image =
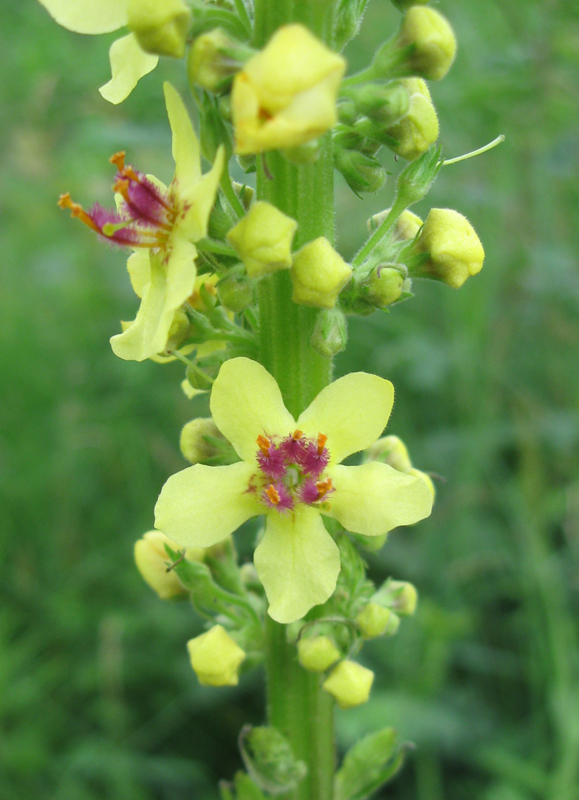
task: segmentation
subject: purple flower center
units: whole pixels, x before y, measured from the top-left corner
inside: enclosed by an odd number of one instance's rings
[[[277,440],[261,435],[257,438],[258,450],[256,456],[261,474],[255,476],[260,486],[258,493],[260,499],[268,509],[276,509],[281,512],[291,511],[297,503],[313,505],[323,502],[333,491],[331,479],[323,476],[329,461],[330,455],[326,446],[327,438],[323,433],[318,435],[317,441],[304,436],[301,431],[297,430],[292,434]]]

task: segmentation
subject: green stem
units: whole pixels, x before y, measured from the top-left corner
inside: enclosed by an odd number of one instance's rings
[[[320,676],[305,671],[299,666],[295,644],[287,644],[285,627],[268,618],[266,625],[266,656],[268,715],[269,722],[283,732],[289,740],[296,757],[306,762],[308,774],[295,790],[285,796],[290,800],[331,800],[333,792],[334,756],[333,699],[321,689]],[[281,271],[260,281],[258,294],[260,315],[260,360],[278,382],[288,410],[296,417],[332,378],[332,362],[311,349],[310,340],[319,310],[293,304],[291,280],[288,271]],[[257,198],[270,202],[298,222],[295,249],[322,235],[334,242],[333,158],[331,134],[323,136],[320,156],[316,164],[297,166],[288,162],[277,152],[266,153],[266,163],[258,157],[257,180]],[[307,25],[317,36],[332,46],[334,0],[255,0],[255,46],[262,47],[280,25],[297,22]]]
[[[359,267],[365,260],[384,236],[391,228],[402,212],[406,207],[406,203],[397,197],[394,203],[385,219],[368,240],[352,261],[353,267]]]

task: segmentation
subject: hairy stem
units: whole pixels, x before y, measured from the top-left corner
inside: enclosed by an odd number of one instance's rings
[[[295,645],[286,643],[286,627],[268,618],[266,628],[267,653],[266,657],[268,720],[288,737],[296,757],[304,761],[308,768],[308,775],[288,797],[292,800],[331,800],[334,766],[333,699],[320,689],[320,677],[299,667]],[[259,288],[260,332],[260,359],[278,382],[288,409],[296,417],[331,379],[333,363],[310,348],[310,339],[318,313],[317,309],[293,304],[291,278],[286,270],[261,280]],[[263,160],[258,159],[257,197],[270,202],[298,222],[295,248],[323,235],[334,242],[333,160],[331,135],[323,138],[321,155],[315,164],[299,166],[289,163],[277,152],[267,153]],[[263,46],[279,26],[291,22],[300,22],[306,25],[321,39],[331,46],[333,31],[333,3],[326,0],[255,0],[256,46]]]

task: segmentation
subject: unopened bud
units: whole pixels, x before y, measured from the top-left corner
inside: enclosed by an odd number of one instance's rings
[[[408,78],[402,80],[410,95],[410,103],[408,113],[397,123],[387,129],[386,133],[396,141],[397,145],[390,145],[391,149],[397,154],[410,161],[414,161],[423,153],[437,140],[439,133],[439,127],[437,115],[426,82],[420,78]]]
[[[186,369],[186,379],[192,388],[198,391],[207,391],[211,389],[213,382],[205,373],[193,364],[190,364]]]
[[[356,541],[363,549],[371,552],[375,552],[381,549],[384,545],[388,537],[388,533],[387,533],[376,536],[369,536],[357,534],[353,535]]]
[[[293,302],[316,307],[331,309],[335,306],[339,293],[351,277],[352,269],[340,256],[325,237],[320,237],[305,245],[295,254],[291,270],[291,276],[293,287]]]
[[[332,358],[345,349],[347,342],[347,324],[345,316],[340,309],[324,309],[319,314],[310,341],[310,345],[321,355],[327,358]]]
[[[232,686],[238,684],[238,670],[246,655],[243,651],[221,625],[216,625],[207,632],[190,640],[187,644],[191,664],[197,675],[200,684],[206,686]]]
[[[321,151],[321,144],[319,139],[315,139],[306,143],[293,147],[280,150],[281,155],[289,162],[298,165],[314,164],[319,158]]]
[[[339,146],[335,148],[334,157],[335,168],[341,172],[351,189],[356,193],[365,192],[370,193],[377,192],[383,185],[386,179],[386,171],[377,159],[356,150],[345,149]]]
[[[368,701],[374,676],[372,671],[353,661],[346,660],[339,663],[332,671],[321,687],[334,697],[342,709],[353,708]]]
[[[182,0],[132,0],[128,0],[127,21],[128,27],[135,35],[140,46],[145,52],[178,58],[182,58],[185,53],[185,45],[192,13]]]
[[[171,562],[170,556],[166,552],[165,545],[175,551],[180,551],[180,546],[160,532],[154,530],[148,532],[134,544],[134,556],[137,568],[145,581],[158,595],[162,599],[168,599],[188,595],[187,591],[181,583],[174,571],[166,571]],[[186,548],[186,559],[197,562],[203,558],[204,552],[202,548],[192,548]]]
[[[188,337],[190,329],[190,322],[185,312],[181,308],[175,312],[173,320],[169,329],[167,343],[165,350],[168,351],[176,350]]]
[[[340,52],[350,40],[355,37],[358,32],[361,22],[364,4],[357,3],[350,0],[339,0],[335,17],[334,31],[335,47]]]
[[[240,269],[236,268],[230,270],[226,276],[219,282],[218,289],[219,298],[223,306],[227,309],[235,313],[239,313],[249,306],[253,302],[254,296],[254,286],[245,273],[244,265],[239,265]]]
[[[403,291],[404,285],[407,279],[405,275],[397,268],[386,265],[374,268],[368,277],[364,282],[367,301],[379,308],[383,309],[400,299]]]
[[[365,115],[377,124],[387,127],[399,121],[409,110],[410,102],[408,89],[402,81],[394,81],[385,85],[374,83],[368,83],[351,92],[350,96],[359,113]]]
[[[329,636],[325,635],[300,638],[297,645],[299,662],[304,669],[314,672],[324,672],[333,664],[341,658],[341,654],[335,644]]]
[[[211,418],[197,418],[187,423],[182,429],[180,437],[180,448],[183,455],[187,460],[193,464],[202,463],[213,456],[218,452],[214,445],[209,441],[207,437],[211,437],[222,438],[221,434],[217,427]]]
[[[405,445],[399,437],[392,435],[379,438],[366,452],[366,459],[370,461],[375,460],[388,464],[398,471],[408,473],[412,467],[412,463],[407,449]]]
[[[401,214],[397,221],[390,232],[390,236],[393,241],[407,241],[414,238],[422,226],[423,222],[418,216],[409,210],[405,210]],[[368,227],[370,234],[379,228],[390,212],[390,208],[372,216],[368,221]]]
[[[233,181],[232,184],[235,191],[245,211],[248,212],[255,198],[255,189],[247,184],[243,184]]]
[[[228,234],[227,240],[234,248],[245,265],[249,278],[257,278],[290,267],[292,262],[291,247],[297,226],[297,222],[284,214],[274,206],[264,201],[256,201],[249,211]]]
[[[391,607],[397,614],[405,616],[410,616],[414,614],[416,609],[418,598],[418,594],[414,585],[408,582],[391,580],[387,582],[386,587],[388,594],[391,599]]]
[[[436,490],[433,482],[431,478],[427,473],[422,471],[415,468],[408,469],[408,474],[418,477],[426,484],[433,497],[436,495]]]
[[[393,611],[375,602],[370,602],[359,611],[356,617],[356,622],[364,639],[372,639],[384,635],[390,623]]]
[[[227,89],[231,79],[242,67],[246,60],[256,52],[236,41],[219,27],[196,38],[189,52],[187,67],[190,82],[196,84],[210,92],[218,94]]]
[[[454,210],[433,208],[429,213],[416,243],[416,252],[429,254],[429,258],[419,266],[413,274],[442,281],[453,288],[460,288],[469,277],[475,275],[482,269],[484,258],[484,249],[474,229],[466,217]]]
[[[440,80],[447,74],[455,58],[457,44],[453,29],[447,19],[437,11],[429,7],[413,5],[406,13],[399,30],[396,43],[398,48],[413,47],[406,61],[407,74],[416,75],[423,77],[429,80]]]

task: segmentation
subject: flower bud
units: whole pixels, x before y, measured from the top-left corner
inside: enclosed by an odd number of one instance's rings
[[[423,153],[437,140],[439,133],[439,127],[437,115],[426,82],[420,78],[408,78],[402,80],[410,95],[410,104],[408,113],[397,123],[387,129],[386,133],[397,141],[397,145],[390,145],[391,149],[397,154],[410,161],[414,161]]]
[[[192,420],[186,424],[182,429],[180,437],[180,448],[183,455],[187,460],[193,464],[201,463],[205,461],[209,458],[216,455],[218,451],[207,439],[207,437],[215,437],[222,438],[220,432],[211,418],[198,418]]]
[[[185,312],[181,308],[175,312],[170,328],[169,327],[168,336],[165,352],[176,350],[188,337],[191,325]]]
[[[329,49],[301,24],[289,24],[279,28],[262,51],[248,61],[234,79],[232,93],[232,115],[238,154],[249,154],[274,149],[295,147],[316,138],[334,126],[337,120],[336,103],[337,94],[345,68],[345,60]]]
[[[315,163],[319,158],[321,151],[321,144],[318,138],[294,147],[284,149],[280,151],[282,156],[291,163],[298,165],[305,165]]]
[[[392,0],[393,3],[399,10],[404,11],[408,10],[411,6],[426,5],[430,0]]]
[[[391,435],[380,438],[366,451],[367,461],[378,460],[391,466],[398,471],[408,473],[412,468],[412,463],[407,449],[405,445],[399,437]]]
[[[396,44],[398,48],[413,47],[406,61],[407,74],[416,75],[423,77],[429,80],[440,80],[447,74],[455,58],[457,44],[453,29],[445,17],[434,9],[427,7],[414,5],[406,12],[397,36]]]
[[[174,571],[167,572],[167,568],[171,561],[165,549],[165,545],[176,551],[180,550],[180,546],[159,531],[154,530],[148,532],[134,544],[134,556],[137,568],[145,581],[158,595],[162,599],[169,599],[180,596],[184,596],[188,594],[187,590],[182,585]],[[191,547],[186,549],[186,556],[189,560],[196,561],[203,559],[204,549]]]
[[[227,240],[234,248],[245,265],[249,278],[257,278],[290,267],[292,262],[291,248],[297,225],[295,221],[281,212],[274,206],[264,201],[256,201],[248,212],[227,235]]]
[[[418,598],[418,594],[414,585],[408,582],[391,580],[387,583],[386,587],[391,598],[392,598],[391,607],[397,614],[405,616],[410,616],[414,614],[416,609]]]
[[[352,708],[368,701],[375,673],[355,662],[346,660],[339,663],[332,671],[321,687],[334,697],[342,709]]]
[[[227,89],[230,80],[242,67],[244,62],[256,52],[235,41],[220,27],[199,36],[195,39],[189,52],[187,64],[188,76],[191,83],[196,84],[207,91],[218,94]]]
[[[221,625],[216,625],[207,632],[190,640],[187,644],[191,664],[197,675],[200,684],[206,686],[233,686],[238,684],[238,668],[246,657],[245,653]]]
[[[433,208],[429,213],[416,243],[417,252],[429,254],[429,259],[418,267],[412,274],[441,281],[454,288],[460,288],[469,277],[475,275],[482,269],[484,258],[484,249],[474,229],[466,217],[454,210]]]
[[[371,552],[375,552],[381,549],[384,545],[388,537],[388,533],[387,533],[376,536],[369,536],[358,534],[352,535],[357,543],[365,550]]]
[[[436,493],[435,487],[433,482],[430,476],[426,473],[422,471],[415,468],[408,469],[408,474],[418,477],[425,482],[427,486],[433,497],[435,497]]]
[[[314,672],[324,672],[333,664],[341,658],[341,654],[335,644],[329,636],[325,635],[300,638],[297,645],[299,662],[304,669]]]
[[[379,308],[383,309],[400,299],[407,277],[398,269],[387,265],[374,268],[364,283],[367,301]]]
[[[372,639],[384,635],[391,621],[393,613],[391,610],[374,602],[370,602],[359,611],[355,619],[364,639]]]
[[[353,150],[347,149],[337,146],[334,153],[334,160],[335,168],[341,172],[349,186],[355,193],[366,192],[370,193],[377,192],[383,185],[386,179],[386,172],[378,160],[372,156]]]
[[[223,306],[230,311],[235,313],[239,313],[249,306],[253,302],[254,296],[254,286],[245,273],[244,265],[238,265],[240,269],[234,268],[228,272],[226,276],[219,282],[218,289],[219,298]]]
[[[408,210],[404,210],[390,232],[391,241],[406,241],[414,239],[424,222],[415,214]],[[390,208],[372,216],[368,221],[368,229],[371,234],[379,227],[389,214]]]
[[[191,16],[191,12],[182,0],[133,0],[129,0],[127,12],[127,23],[130,30],[134,33],[141,48],[146,52],[178,58],[182,58],[185,53],[185,45]]]
[[[365,115],[377,124],[387,127],[397,122],[408,113],[410,102],[408,89],[402,81],[394,81],[385,85],[374,83],[367,83],[352,91],[349,95],[359,113]]]
[[[347,324],[345,316],[339,309],[326,309],[319,312],[316,322],[310,341],[311,347],[321,355],[327,358],[332,358],[340,352],[345,349],[347,341]]]
[[[255,189],[247,184],[243,184],[233,181],[232,184],[235,191],[245,211],[248,212],[255,198]]]
[[[305,245],[295,254],[291,271],[291,276],[293,287],[293,302],[316,307],[331,309],[335,306],[339,293],[351,277],[352,269],[334,249],[325,237],[320,237]]]
[[[212,380],[201,370],[193,364],[187,366],[185,374],[186,376],[186,380],[193,389],[199,391],[206,391],[210,390],[213,384]]]

